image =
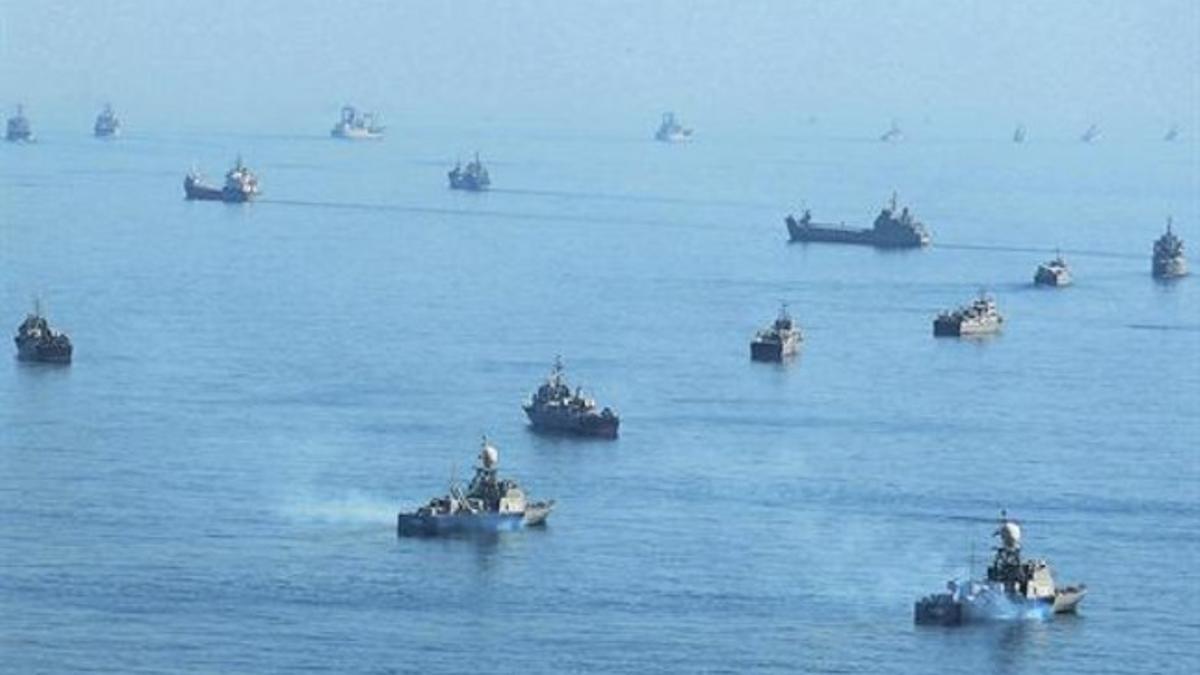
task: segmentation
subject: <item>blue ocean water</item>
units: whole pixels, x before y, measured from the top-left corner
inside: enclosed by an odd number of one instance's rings
[[[782,136],[703,135],[693,145],[663,146],[638,133],[394,127],[383,143],[335,143],[318,120],[311,135],[187,134],[133,128],[118,142],[95,142],[84,130],[42,129],[38,144],[0,147],[0,314],[15,328],[35,295],[77,346],[71,368],[36,367],[0,358],[0,665],[11,672],[714,672],[1192,672],[1200,663],[1200,433],[1200,279],[1162,285],[1149,278],[1149,250],[1169,215],[1194,252],[1200,239],[1200,162],[1195,141],[1107,138],[1097,143],[926,136],[890,146],[816,126]],[[946,630],[913,627],[911,602],[985,565],[994,516],[1004,507],[1024,523],[1027,553],[1049,558],[1062,582],[1085,581],[1092,590],[1076,617]],[[502,472],[559,505],[547,528],[486,540],[397,540],[393,519],[467,474],[484,432],[500,447]],[[623,413],[622,438],[603,443],[534,435],[519,407],[559,353],[572,380]],[[867,225],[894,189],[934,233],[932,249],[904,252],[787,243],[781,217],[804,204],[820,219]],[[239,152],[262,176],[263,200],[240,206],[183,201],[181,176],[194,161],[217,178]],[[983,289],[991,291],[1008,319],[1003,336],[984,341],[933,340],[930,319]],[[747,341],[787,300],[806,333],[802,356],[784,367],[749,363]],[[444,170],[478,147],[497,187],[486,195],[447,191]],[[1032,288],[1032,271],[1058,247],[1073,267],[1077,285],[1056,292]]]

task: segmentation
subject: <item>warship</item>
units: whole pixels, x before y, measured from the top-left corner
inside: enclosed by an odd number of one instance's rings
[[[1168,218],[1166,232],[1154,242],[1152,264],[1152,274],[1155,278],[1164,279],[1180,278],[1187,275],[1188,271],[1183,249],[1183,241],[1172,232],[1172,219]]]
[[[530,502],[521,487],[514,480],[498,478],[497,471],[499,457],[497,449],[484,436],[474,477],[466,488],[452,479],[446,496],[432,498],[429,503],[411,512],[399,512],[397,519],[397,536],[433,536],[447,534],[478,533],[492,533],[543,525],[554,506],[554,501]]]
[[[693,132],[691,128],[683,127],[677,120],[674,112],[666,112],[662,114],[661,123],[655,134],[655,140],[662,142],[681,142],[691,140]]]
[[[904,139],[904,135],[896,120],[892,119],[890,128],[879,137],[879,140],[883,142],[896,142]]]
[[[19,360],[52,363],[71,363],[73,347],[68,335],[53,331],[41,312],[40,306],[36,301],[34,309],[18,327],[14,341],[17,347]]]
[[[120,135],[121,129],[121,123],[110,104],[106,104],[104,108],[98,115],[94,124],[94,136],[98,138],[114,138]]]
[[[1096,124],[1091,124],[1080,137],[1080,140],[1085,143],[1090,143],[1096,139],[1100,135],[1100,130]]]
[[[933,324],[933,334],[937,337],[957,337],[983,335],[998,332],[1001,328],[1004,320],[998,311],[992,298],[981,293],[979,297],[970,304],[951,311],[944,311],[935,318]]]
[[[223,188],[208,184],[195,169],[190,170],[184,181],[186,199],[193,200],[223,201],[233,203],[247,202],[260,194],[257,176],[245,167],[239,155],[234,166],[226,174]]]
[[[378,124],[377,117],[374,113],[366,112],[360,113],[354,106],[346,105],[342,107],[340,119],[330,132],[332,137],[336,138],[353,140],[366,139],[382,139],[385,129],[382,125]]]
[[[1072,277],[1068,266],[1059,252],[1055,258],[1039,265],[1034,276],[1034,284],[1041,286],[1062,287],[1072,284]]]
[[[1023,143],[1026,138],[1026,129],[1023,124],[1019,124],[1016,128],[1013,133],[1012,140],[1015,143]]]
[[[782,362],[785,358],[795,354],[803,339],[801,331],[794,323],[792,318],[788,312],[786,304],[782,304],[779,314],[772,324],[757,332],[750,344],[751,359],[755,361],[772,362]]]
[[[8,118],[6,128],[6,140],[10,142],[16,142],[20,141],[29,142],[34,140],[29,119],[25,116],[23,106],[18,105],[14,116]]]
[[[534,429],[608,438],[617,438],[620,420],[616,412],[607,406],[600,410],[594,400],[583,396],[579,388],[573,392],[565,381],[561,357],[555,359],[551,374],[523,406]]]
[[[890,204],[884,207],[876,218],[871,229],[846,228],[844,224],[838,225],[813,222],[810,211],[806,209],[799,219],[789,214],[785,219],[791,242],[825,242],[869,245],[881,248],[912,248],[925,246],[930,243],[930,236],[924,224],[914,219],[906,206],[897,215],[897,196],[893,193]]]
[[[971,622],[1036,618],[1048,618],[1056,614],[1074,613],[1087,592],[1086,584],[1057,587],[1047,561],[1039,559],[1021,559],[1021,527],[1002,510],[998,529],[992,534],[1000,538],[1000,545],[995,548],[995,554],[984,580],[968,580],[964,585],[952,580],[947,585],[947,591],[926,596],[914,603],[914,623],[927,625],[958,625]]]
[[[488,172],[481,162],[477,152],[473,161],[467,163],[464,168],[460,162],[448,173],[449,185],[451,189],[473,191],[486,191],[490,185],[490,177]]]

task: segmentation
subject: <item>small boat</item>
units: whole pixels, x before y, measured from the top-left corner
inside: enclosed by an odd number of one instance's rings
[[[477,152],[473,161],[469,162],[464,168],[460,162],[448,173],[449,187],[456,190],[477,191],[485,191],[490,185],[490,175],[480,160]]]
[[[1023,124],[1019,124],[1016,128],[1013,133],[1012,140],[1015,143],[1023,143],[1026,138],[1026,129]]]
[[[226,173],[224,186],[220,187],[207,183],[201,174],[193,168],[184,179],[185,196],[187,200],[220,201],[232,203],[247,202],[261,194],[257,176],[245,166],[239,156],[234,166]]]
[[[1091,124],[1080,137],[1080,141],[1084,143],[1092,143],[1100,134],[1099,127],[1095,124]]]
[[[16,109],[16,114],[7,120],[5,139],[10,142],[32,142],[34,138],[29,120],[24,113],[23,105],[18,105]]]
[[[17,347],[19,360],[48,363],[68,364],[72,361],[73,347],[68,335],[53,331],[41,311],[40,304],[35,301],[34,309],[18,327],[14,341]]]
[[[986,335],[999,332],[1002,327],[1004,320],[992,298],[981,293],[979,297],[970,304],[950,311],[943,311],[933,321],[933,336],[938,337],[969,337]]]
[[[684,127],[677,119],[674,112],[666,112],[662,114],[661,123],[655,134],[656,141],[671,143],[683,142],[691,140],[693,133],[693,129]]]
[[[377,139],[383,138],[385,127],[378,123],[377,114],[369,112],[359,112],[354,106],[346,105],[341,109],[341,115],[340,119],[330,132],[332,137],[350,140]]]
[[[890,128],[879,137],[879,140],[883,142],[897,142],[903,140],[904,136],[903,132],[899,126],[897,121],[893,118]]]
[[[1179,127],[1176,125],[1171,125],[1171,126],[1164,135],[1163,140],[1169,142],[1175,141],[1179,135]]]
[[[780,312],[775,320],[771,324],[757,332],[750,344],[751,360],[765,362],[781,362],[796,353],[800,344],[803,339],[801,330],[795,323],[787,310],[787,304],[781,304]]]
[[[1035,273],[1034,280],[1036,286],[1063,287],[1072,284],[1072,275],[1066,263],[1059,252],[1055,258],[1039,265]]]
[[[121,123],[111,105],[106,104],[104,108],[97,117],[94,124],[94,136],[98,138],[114,138],[120,135],[121,131]]]

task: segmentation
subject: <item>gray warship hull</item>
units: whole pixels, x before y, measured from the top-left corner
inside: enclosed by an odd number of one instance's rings
[[[448,177],[450,189],[479,192],[486,191],[490,186],[490,180],[486,179],[479,179],[469,176],[457,176],[452,172]]]
[[[532,426],[535,430],[613,439],[618,437],[620,418],[606,416],[593,412],[579,414],[562,411],[554,411],[527,405],[523,408]]]
[[[1064,287],[1072,284],[1072,278],[1069,272],[1064,270],[1058,271],[1044,267],[1040,267],[1035,274],[1034,281],[1035,285],[1050,287]]]
[[[1188,270],[1185,257],[1175,257],[1161,260],[1156,258],[1152,264],[1152,274],[1155,278],[1162,279],[1171,279],[1183,277],[1188,274]]]
[[[933,333],[935,337],[962,337],[983,336],[998,333],[1002,326],[1002,321],[998,320],[970,321],[948,320],[938,317],[933,324]]]
[[[956,597],[949,593],[940,593],[921,599],[914,604],[914,623],[921,625],[953,626],[981,622],[1049,618],[1056,614],[1073,614],[1088,591],[1085,586],[1056,589],[1053,597],[1039,598],[1026,598],[1018,595],[992,591],[986,592],[970,597]]]
[[[780,362],[796,354],[798,350],[798,340],[790,339],[779,342],[775,341],[752,341],[750,345],[751,360],[761,362]]]
[[[188,176],[184,182],[185,196],[187,200],[200,201],[220,201],[230,203],[242,203],[250,200],[251,195],[237,190],[230,190],[205,184]]]
[[[399,513],[397,520],[397,528],[398,536],[431,536],[479,533],[494,533],[519,530],[524,528],[544,525],[553,505],[549,504],[530,505],[523,513],[477,513],[433,514]]]
[[[897,236],[882,236],[873,229],[861,229],[815,224],[803,225],[792,216],[788,216],[785,220],[791,242],[807,243],[814,242],[866,245],[881,248],[919,248],[929,244],[928,237],[916,234]]]
[[[66,364],[70,364],[72,358],[73,347],[69,344],[50,343],[31,339],[14,338],[18,350],[17,357],[19,361]]]

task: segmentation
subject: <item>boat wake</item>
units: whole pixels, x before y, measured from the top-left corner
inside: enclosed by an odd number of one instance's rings
[[[393,525],[396,517],[397,505],[391,501],[356,492],[351,492],[338,499],[326,499],[308,500],[286,504],[283,509],[287,516],[298,521],[320,524],[348,524]]]

